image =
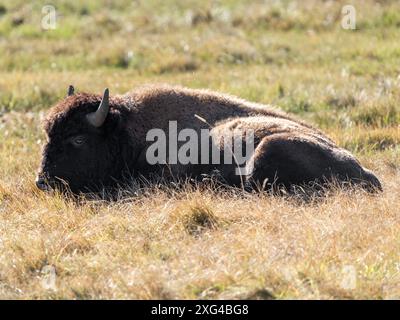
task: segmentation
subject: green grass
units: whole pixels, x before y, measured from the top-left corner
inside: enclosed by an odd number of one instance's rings
[[[400,132],[400,3],[396,1],[288,1],[278,1],[273,4],[235,0],[211,1],[87,1],[83,4],[64,0],[55,3],[58,16],[56,30],[41,30],[41,10],[46,1],[5,0],[0,6],[0,298],[269,298],[381,298],[400,297],[398,284]],[[138,85],[151,82],[177,84],[195,88],[207,88],[236,95],[257,102],[276,105],[323,129],[340,145],[355,153],[364,165],[374,170],[383,181],[385,192],[376,198],[363,194],[354,197],[339,193],[316,205],[296,205],[287,200],[257,196],[244,198],[191,190],[171,197],[159,190],[120,204],[86,203],[78,207],[59,196],[49,197],[38,192],[33,183],[44,138],[41,122],[47,109],[65,96],[68,85],[73,84],[77,91],[98,92],[109,86],[112,94],[123,93]],[[344,4],[353,4],[357,11],[357,30],[345,30],[340,27],[341,9]],[[57,292],[44,290],[40,283],[42,268],[47,265],[55,266],[57,273]],[[343,267],[354,265],[357,273],[357,289],[347,290],[340,285]]]

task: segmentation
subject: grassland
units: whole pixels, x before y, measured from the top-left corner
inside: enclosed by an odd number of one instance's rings
[[[56,1],[57,25],[56,30],[41,30],[43,0],[29,4],[18,0],[0,2],[0,298],[80,299],[105,298],[274,298],[381,299],[400,298],[400,44],[398,40],[400,24],[400,4],[396,1],[255,1],[250,4],[239,0],[205,1],[88,1],[84,4]],[[39,192],[33,184],[44,137],[40,122],[49,107],[64,96],[68,85],[72,82],[78,91],[100,92],[107,85],[112,93],[122,93],[137,85],[150,82],[159,82],[209,88],[263,103],[273,103],[323,129],[340,145],[355,153],[364,165],[377,173],[383,183],[384,193],[374,196],[358,192],[335,191],[329,197],[303,204],[299,199],[264,195],[244,195],[232,190],[218,192],[190,187],[180,191],[164,189],[146,190],[118,202],[84,201],[78,205],[57,195],[52,196]],[[342,5],[351,3],[357,9],[357,30],[345,30],[340,27]],[[57,273],[55,285],[46,286],[49,268]]]

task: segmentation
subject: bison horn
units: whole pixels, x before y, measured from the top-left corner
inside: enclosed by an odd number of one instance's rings
[[[87,119],[89,123],[95,127],[99,127],[102,126],[108,114],[109,110],[109,90],[110,89],[106,88],[103,95],[101,102],[97,110],[97,111],[91,113],[87,115]]]
[[[74,87],[71,85],[69,85],[68,89],[67,96],[72,96],[74,93]]]

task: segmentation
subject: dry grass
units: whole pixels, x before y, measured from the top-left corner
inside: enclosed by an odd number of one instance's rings
[[[250,298],[254,299],[281,298],[349,299],[400,298],[400,78],[398,29],[400,18],[398,1],[305,1],[283,0],[269,4],[236,0],[212,1],[87,1],[83,4],[60,0],[56,5],[60,15],[57,30],[43,32],[39,26],[42,1],[12,0],[0,5],[0,298],[68,298],[75,299],[98,298]],[[377,173],[383,183],[384,193],[373,196],[360,192],[335,191],[328,197],[305,203],[298,199],[203,189],[188,187],[181,191],[153,189],[117,202],[83,201],[78,204],[58,195],[48,195],[38,191],[33,183],[44,137],[39,124],[46,108],[63,96],[68,85],[73,82],[78,91],[98,92],[108,85],[113,93],[122,93],[144,82],[162,82],[214,89],[262,103],[273,103],[320,127],[342,146],[355,153],[364,165]],[[340,29],[341,6],[350,2],[357,8],[357,32]],[[53,270],[56,275],[55,283],[50,282]]]
[[[266,298],[266,293],[273,298],[358,298],[400,298],[399,236],[400,218],[398,213],[400,194],[399,175],[380,172],[384,182],[385,193],[374,196],[362,193],[346,193],[338,191],[329,197],[303,204],[301,200],[259,195],[239,195],[232,191],[216,193],[212,190],[187,189],[180,192],[151,190],[140,196],[113,203],[91,201],[77,204],[56,196],[50,196],[36,191],[31,182],[19,187],[11,185],[1,187],[0,196],[2,200],[0,232],[1,236],[0,298],[136,298],[140,299],[189,298]],[[49,266],[55,267],[56,275],[55,287],[46,290],[43,272]],[[348,272],[354,272],[354,279],[349,277]]]

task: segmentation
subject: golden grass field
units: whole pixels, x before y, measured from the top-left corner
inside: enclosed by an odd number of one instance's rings
[[[41,30],[42,2],[6,1],[0,3],[0,299],[224,299],[400,299],[400,110],[400,2],[387,0],[347,1],[255,1],[250,3],[238,0],[200,1],[89,1],[82,4],[59,1],[55,4],[58,16],[56,30]],[[74,84],[77,91],[100,92],[108,86],[112,94],[123,93],[138,85],[153,82],[176,84],[197,88],[207,88],[262,103],[271,103],[319,127],[339,144],[354,153],[366,167],[374,171],[383,183],[384,192],[372,195],[359,191],[334,190],[325,197],[305,202],[299,198],[188,186],[181,190],[167,187],[151,188],[125,194],[119,201],[91,200],[72,201],[56,194],[46,194],[36,189],[34,179],[40,160],[40,150],[45,138],[40,124],[50,106],[63,97],[69,84]],[[341,7],[352,3],[357,11],[357,30],[341,29]]]

